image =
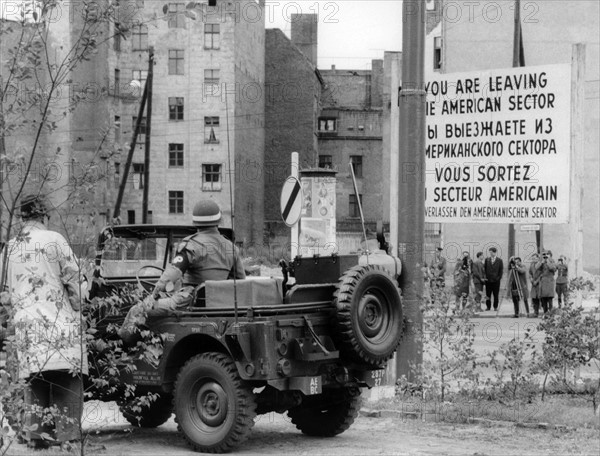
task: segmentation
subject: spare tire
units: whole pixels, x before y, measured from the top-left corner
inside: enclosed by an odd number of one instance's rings
[[[335,318],[336,324],[336,337],[341,354],[346,358],[353,361],[379,366],[393,355],[400,341],[403,331],[403,321],[400,291],[393,277],[385,269],[378,265],[359,265],[350,269],[341,277],[334,295],[334,300],[337,310]]]

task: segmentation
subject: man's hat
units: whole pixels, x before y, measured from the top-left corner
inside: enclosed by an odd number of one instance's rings
[[[47,215],[49,211],[45,199],[40,195],[27,195],[21,199],[20,208],[20,214],[23,219],[38,218]]]
[[[218,226],[221,219],[221,212],[219,206],[212,200],[208,199],[206,200],[202,200],[195,204],[193,211],[192,221],[195,226],[202,226],[206,227],[211,226]]]

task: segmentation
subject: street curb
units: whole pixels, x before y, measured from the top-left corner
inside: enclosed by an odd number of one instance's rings
[[[436,421],[451,424],[475,424],[498,427],[514,427],[530,429],[555,430],[564,432],[577,431],[578,428],[565,425],[557,425],[541,422],[536,423],[518,422],[499,420],[493,420],[485,418],[479,418],[469,417],[466,422]],[[369,418],[390,418],[403,419],[408,418],[417,420],[421,418],[419,412],[412,412],[387,409],[378,410],[362,408],[358,411],[360,415]]]

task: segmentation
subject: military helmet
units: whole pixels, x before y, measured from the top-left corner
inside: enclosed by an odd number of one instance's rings
[[[28,195],[21,198],[20,209],[20,216],[24,219],[38,218],[47,215],[49,211],[45,200],[43,196],[39,195]]]
[[[195,226],[217,226],[221,219],[221,212],[219,206],[213,200],[207,199],[209,200],[202,200],[195,204],[193,211],[192,221]]]

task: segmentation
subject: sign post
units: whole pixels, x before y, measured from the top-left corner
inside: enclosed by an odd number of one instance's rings
[[[303,194],[301,185],[299,179],[299,154],[296,152],[292,152],[291,162],[292,174],[286,180],[282,188],[280,199],[280,210],[284,223],[291,228],[291,247],[290,252],[292,261],[298,255],[299,231],[298,224],[301,214],[303,203]]]

